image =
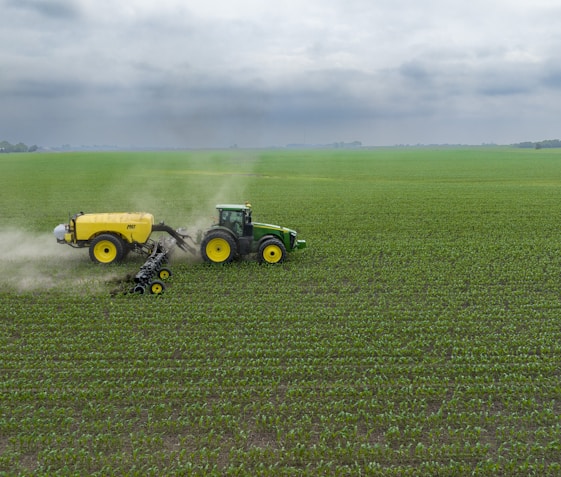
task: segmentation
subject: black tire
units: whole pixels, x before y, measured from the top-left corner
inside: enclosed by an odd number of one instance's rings
[[[228,263],[232,261],[237,254],[237,246],[235,240],[229,233],[222,231],[216,231],[207,233],[201,244],[201,255],[206,262],[220,264]]]
[[[264,240],[259,247],[258,256],[259,263],[274,264],[282,263],[286,257],[286,249],[283,243],[279,239],[275,238],[269,238],[271,239]]]
[[[125,252],[125,245],[122,239],[112,234],[101,234],[92,240],[89,247],[89,253],[90,259],[94,262],[103,264],[118,263],[124,258]]]
[[[166,280],[173,275],[170,269],[166,267],[162,267],[158,272],[158,277],[162,280]]]
[[[158,295],[163,293],[165,289],[165,285],[162,281],[156,280],[152,282],[151,282],[149,286],[150,293]]]
[[[144,286],[142,285],[136,285],[133,289],[133,293],[144,294],[146,290]]]

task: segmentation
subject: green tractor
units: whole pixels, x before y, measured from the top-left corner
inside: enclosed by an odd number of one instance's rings
[[[287,252],[305,248],[306,244],[305,240],[297,240],[297,231],[275,225],[252,222],[252,207],[247,203],[243,205],[231,204],[220,204],[216,206],[219,214],[218,223],[212,226],[205,234],[201,243],[201,255],[205,261],[212,263],[227,263],[238,257],[242,257],[256,252],[260,263],[278,264],[285,260]]]

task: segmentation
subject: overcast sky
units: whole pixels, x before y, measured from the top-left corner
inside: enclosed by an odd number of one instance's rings
[[[453,143],[471,144],[492,143],[503,144],[561,138],[561,4],[560,0],[213,0],[0,0],[0,140],[45,146],[65,144],[90,145],[201,147],[252,147],[359,140],[365,145]]]

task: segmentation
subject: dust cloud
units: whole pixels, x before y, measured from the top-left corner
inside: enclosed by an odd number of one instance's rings
[[[183,164],[179,161],[175,169],[150,170],[148,174],[142,178],[142,187],[135,186],[138,175],[131,174],[126,180],[130,181],[129,186],[120,182],[119,187],[132,191],[129,204],[122,204],[132,210],[152,213],[156,223],[163,222],[175,229],[179,229],[197,242],[201,237],[201,233],[209,229],[218,219],[216,205],[222,203],[232,203],[241,204],[252,199],[247,192],[251,181],[255,178],[254,170],[260,159],[259,152],[245,150],[220,153],[199,154],[188,157]],[[175,249],[171,257],[173,262],[198,262],[202,260],[198,254],[194,255]],[[199,244],[193,246],[198,250]]]
[[[259,157],[257,153],[248,151],[216,155],[211,154],[186,158],[184,163],[178,162],[177,169],[159,168],[157,162],[148,171],[131,166],[131,174],[120,175],[117,183],[109,185],[104,193],[99,193],[104,205],[84,212],[148,212],[153,214],[155,223],[164,222],[169,226],[193,238],[189,243],[195,250],[195,254],[184,252],[175,246],[170,258],[171,263],[198,263],[202,260],[198,251],[202,232],[207,230],[217,221],[216,203],[242,203],[253,200],[246,193]],[[16,228],[0,228],[0,285],[5,290],[14,290],[21,293],[54,289],[79,294],[102,291],[110,283],[121,279],[123,272],[114,267],[97,267],[90,262],[87,248],[74,249],[66,245],[57,243],[51,229],[39,234]],[[168,236],[164,233],[154,233],[151,238],[155,240]],[[118,191],[131,191],[124,199]],[[53,229],[58,223],[52,223]]]
[[[75,268],[88,261],[87,249],[73,250],[69,246],[58,244],[53,234],[38,234],[23,230],[11,228],[0,230],[0,241],[3,245],[0,249],[0,284],[3,290],[12,290],[18,292],[25,292],[58,289],[80,293],[87,289],[94,290],[100,288],[105,281],[111,278],[109,274],[90,276],[85,279],[79,275]]]

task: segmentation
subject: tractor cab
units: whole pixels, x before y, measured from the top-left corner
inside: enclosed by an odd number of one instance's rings
[[[233,232],[236,237],[253,237],[253,227],[251,215],[252,213],[251,205],[247,203],[245,205],[223,204],[217,205],[217,209],[219,212],[219,226],[227,228]]]

